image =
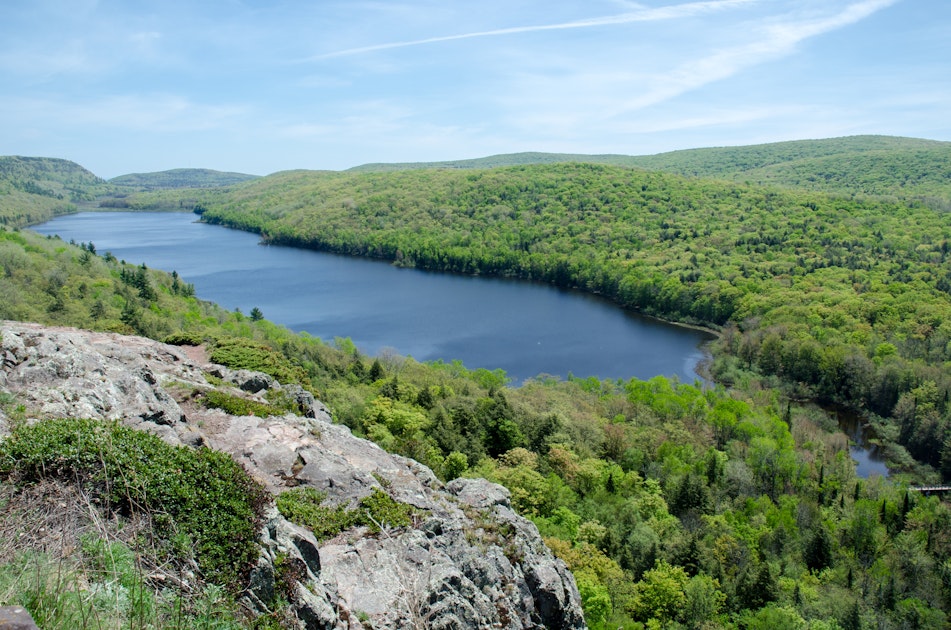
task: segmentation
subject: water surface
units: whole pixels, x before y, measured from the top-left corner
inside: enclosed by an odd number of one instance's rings
[[[599,297],[530,282],[446,274],[399,268],[383,261],[335,255],[290,247],[260,245],[258,235],[200,223],[192,213],[87,212],[59,217],[31,229],[78,242],[93,242],[100,254],[108,252],[127,262],[177,272],[195,287],[197,296],[246,313],[257,306],[269,320],[328,340],[347,336],[366,354],[375,355],[386,349],[421,360],[460,360],[469,368],[503,369],[515,383],[540,374],[618,379],[675,376],[688,383],[700,378],[696,366],[706,355],[700,346],[713,337],[706,332],[668,324],[627,312]]]

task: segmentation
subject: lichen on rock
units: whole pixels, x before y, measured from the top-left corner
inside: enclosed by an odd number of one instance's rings
[[[326,408],[298,385],[281,383],[264,374],[199,363],[180,348],[141,338],[3,321],[0,342],[0,390],[25,406],[27,418],[112,418],[138,429],[149,431],[174,444],[204,445],[230,454],[275,496],[291,488],[310,487],[325,493],[328,503],[357,510],[363,500],[379,491],[414,510],[410,526],[351,527],[321,542],[308,530],[287,520],[272,508],[260,535],[260,557],[252,569],[244,603],[261,613],[272,613],[283,597],[290,605],[283,623],[301,628],[584,628],[580,600],[573,576],[544,544],[534,525],[514,512],[507,489],[481,479],[458,479],[444,486],[428,467],[385,451],[373,443],[354,437],[346,427],[333,424]],[[194,394],[215,387],[231,388],[235,394],[263,400],[267,392],[279,389],[296,401],[301,413],[267,417],[237,416],[196,404]],[[211,372],[222,385],[208,383]],[[0,433],[6,421],[0,414]]]

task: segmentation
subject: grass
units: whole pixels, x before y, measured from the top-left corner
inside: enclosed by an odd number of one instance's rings
[[[154,540],[151,519],[141,516],[134,518],[119,518],[74,482],[46,479],[23,487],[0,482],[0,606],[17,605],[27,608],[37,625],[45,630],[125,628],[132,630],[158,628],[184,629],[189,628],[227,629],[249,627],[246,616],[225,588],[196,579],[187,563],[170,562],[161,542]]]
[[[170,446],[157,437],[113,423],[89,420],[45,420],[32,425],[18,425],[0,445],[0,475],[21,488],[50,479],[73,482],[111,512],[126,518],[146,513],[158,530],[165,533],[162,543],[168,553],[180,563],[194,561],[206,580],[236,589],[257,557],[256,539],[267,497],[266,493],[229,455],[205,448],[193,449]]]

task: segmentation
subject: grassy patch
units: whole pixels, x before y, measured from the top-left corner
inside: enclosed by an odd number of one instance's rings
[[[29,426],[18,426],[0,446],[0,474],[22,485],[53,478],[79,482],[89,493],[122,515],[145,511],[152,515],[158,532],[165,532],[172,552],[180,555],[193,553],[204,578],[236,588],[257,556],[256,538],[266,499],[265,491],[227,454],[203,448],[195,450],[170,446],[155,436],[112,423],[89,420],[48,420]]]
[[[264,344],[243,338],[234,337],[218,340],[211,352],[209,357],[211,361],[233,369],[244,369],[262,372],[268,374],[282,383],[294,383],[308,385],[308,379],[302,369]]]
[[[325,506],[326,493],[311,488],[303,487],[286,491],[277,497],[277,506],[281,514],[290,521],[311,529],[319,541],[329,539],[349,528],[366,525],[372,533],[379,533],[381,527],[405,527],[410,525],[417,510],[410,506],[396,501],[383,491],[375,487],[372,494],[362,499],[357,509],[349,510],[341,506]]]

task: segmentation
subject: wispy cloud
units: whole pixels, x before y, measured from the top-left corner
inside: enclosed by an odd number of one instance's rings
[[[805,18],[789,18],[771,23],[760,29],[763,35],[755,40],[740,46],[723,49],[705,57],[690,61],[655,78],[651,89],[639,96],[626,101],[623,106],[615,111],[615,115],[640,109],[661,103],[713,82],[728,78],[747,68],[779,58],[793,52],[800,42],[856,23],[901,0],[864,0],[849,5],[833,15]]]
[[[385,50],[468,39],[503,36],[534,32],[614,26],[632,23],[686,18],[712,12],[730,9],[759,2],[759,0],[710,0],[656,8],[642,8],[616,15],[552,24],[522,26],[442,36],[399,42],[393,42],[353,48],[327,53],[311,57],[308,61],[316,61]]]

